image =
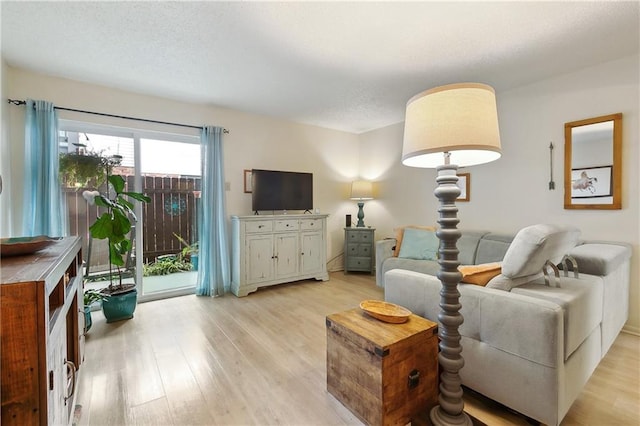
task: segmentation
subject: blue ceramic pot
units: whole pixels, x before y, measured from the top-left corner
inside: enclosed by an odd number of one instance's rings
[[[137,304],[137,291],[135,288],[125,293],[112,295],[102,302],[103,313],[104,313],[107,323],[109,323],[132,318]]]
[[[84,332],[85,334],[89,331],[92,326],[91,306],[84,306],[84,311],[85,325]]]

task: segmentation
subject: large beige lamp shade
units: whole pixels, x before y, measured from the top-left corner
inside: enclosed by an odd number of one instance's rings
[[[472,426],[472,420],[464,411],[463,393],[459,371],[464,365],[458,327],[463,323],[457,286],[460,280],[457,242],[461,234],[457,227],[458,222],[455,200],[460,194],[457,173],[458,166],[470,166],[489,162],[500,158],[500,141],[495,93],[491,86],[475,83],[461,83],[434,88],[421,93],[409,100],[406,111],[402,159],[403,164],[415,167],[438,168],[436,194],[439,201],[438,237],[440,241],[438,261],[440,267],[437,275],[442,284],[440,305],[441,309],[437,319],[439,323],[440,350],[438,355],[440,367],[439,404],[430,411],[430,421],[435,426]]]
[[[495,93],[492,87],[477,83],[461,83],[438,87],[423,92],[408,100],[406,111],[402,158],[402,163],[408,166],[434,168],[443,163],[443,152],[450,152],[450,162],[461,167],[486,163],[500,158],[500,141]]]

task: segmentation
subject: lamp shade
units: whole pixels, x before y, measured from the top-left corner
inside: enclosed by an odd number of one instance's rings
[[[501,155],[501,150],[495,93],[494,89],[487,85],[476,83],[460,83],[432,88],[415,96],[407,102],[404,132],[402,161],[406,166],[433,168],[443,164],[443,152],[450,152],[450,163],[463,167],[486,163],[498,159]]]
[[[351,194],[350,198],[356,200],[369,200],[373,199],[372,187],[372,183],[368,181],[353,181],[351,187]]]

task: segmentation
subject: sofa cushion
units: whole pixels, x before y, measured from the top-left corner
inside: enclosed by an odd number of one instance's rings
[[[503,259],[514,237],[513,235],[507,235],[490,233],[485,235],[480,239],[475,259],[475,264],[482,264],[494,262],[501,262]]]
[[[476,264],[476,256],[478,249],[478,245],[480,241],[489,231],[462,231],[460,237],[457,242],[457,248],[459,252],[458,259],[461,265],[469,265]]]
[[[394,248],[393,256],[398,257],[401,247],[404,235],[404,230],[407,228],[417,229],[421,229],[435,232],[436,228],[432,226],[409,225],[404,227],[394,228],[395,234],[396,244]]]
[[[501,262],[494,262],[492,263],[487,263],[479,265],[463,265],[458,267],[459,271],[462,275],[462,279],[461,282],[483,286],[485,286],[491,279],[500,274],[501,270]]]
[[[405,258],[423,260],[433,260],[437,259],[437,255],[439,244],[439,240],[434,231],[411,228],[405,228],[404,234],[398,258]]]
[[[431,276],[435,277],[440,268],[440,266],[437,261],[427,261],[423,260],[407,259],[396,257],[390,257],[383,262],[381,273],[384,276],[389,270],[398,269],[406,271],[414,271],[421,274],[431,275]],[[386,286],[386,277],[385,279],[385,288]]]
[[[540,273],[547,259],[556,264],[560,262],[563,256],[576,246],[581,233],[577,228],[547,224],[538,224],[521,229],[516,235],[503,259],[502,274],[511,279],[534,275]]]

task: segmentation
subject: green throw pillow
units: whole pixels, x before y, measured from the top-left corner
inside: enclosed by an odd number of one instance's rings
[[[439,240],[434,231],[430,231],[421,229],[407,228],[404,230],[404,234],[398,257],[401,258],[405,258],[423,260],[436,260],[439,244]]]

